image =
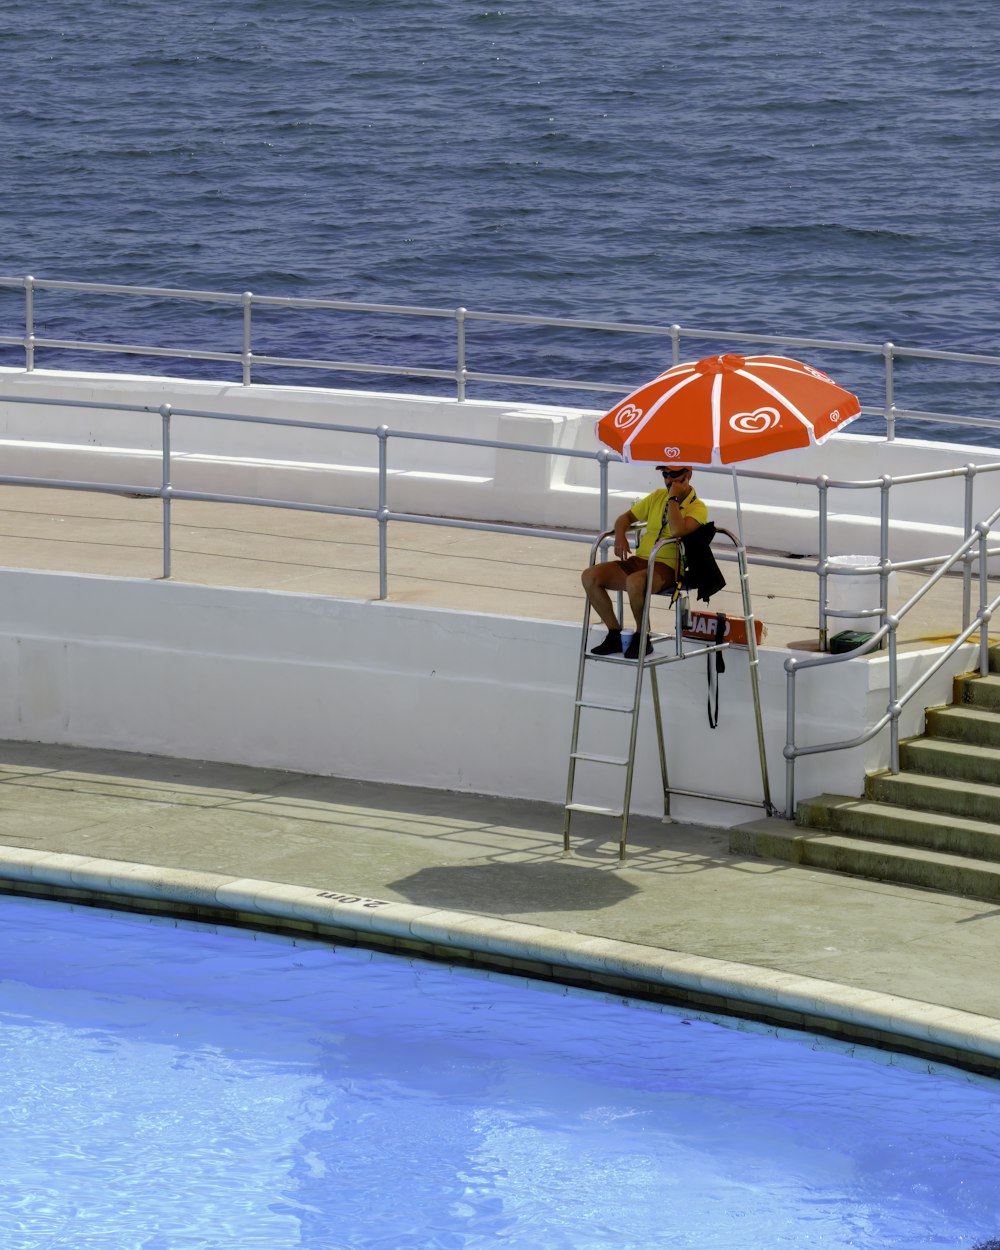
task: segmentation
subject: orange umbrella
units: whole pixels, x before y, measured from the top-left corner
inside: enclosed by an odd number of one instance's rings
[[[822,372],[797,360],[779,356],[744,356],[729,354],[677,365],[631,393],[596,424],[599,441],[620,452],[626,461],[674,462],[684,465],[733,464],[773,453],[818,444],[859,415],[860,401]]]

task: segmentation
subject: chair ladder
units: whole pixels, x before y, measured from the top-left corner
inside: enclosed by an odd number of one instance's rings
[[[571,736],[563,830],[563,854],[570,854],[570,833],[573,814],[577,812],[604,816],[620,820],[619,861],[625,861],[643,682],[646,671],[650,670],[656,728],[664,798],[664,820],[669,821],[669,791],[659,689],[655,666],[675,657],[646,655],[647,641],[660,641],[665,635],[652,635],[649,624],[650,595],[647,591],[639,639],[639,655],[637,661],[627,660],[622,656],[600,656],[591,654],[588,648],[591,620],[591,604],[585,600]],[[579,746],[582,716],[585,710],[630,716],[627,754],[623,757],[609,756],[580,751]],[[579,762],[624,769],[623,799],[620,808],[579,803],[574,800],[577,766]],[[585,697],[586,676],[590,665],[600,663],[627,666],[635,671],[631,704],[616,704],[594,701]],[[680,633],[682,611],[686,609],[686,595],[677,602],[678,638]]]

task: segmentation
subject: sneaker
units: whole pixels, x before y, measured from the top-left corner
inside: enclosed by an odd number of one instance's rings
[[[591,649],[591,654],[600,656],[607,655],[620,655],[623,649],[622,644],[622,636],[621,631],[609,631],[605,639],[599,644]]]
[[[631,660],[639,660],[639,654],[640,634],[636,632],[631,639],[627,648],[624,652],[624,658]],[[653,647],[651,642],[647,638],[645,653],[647,656],[653,653]]]

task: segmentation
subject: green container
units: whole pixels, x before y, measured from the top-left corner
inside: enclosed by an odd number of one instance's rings
[[[844,630],[833,636],[829,642],[829,652],[835,654],[841,654],[852,651],[860,647],[873,637],[874,633],[850,630]]]

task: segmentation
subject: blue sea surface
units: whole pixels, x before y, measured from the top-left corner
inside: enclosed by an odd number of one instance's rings
[[[781,3],[776,0],[720,0],[711,7],[616,0],[240,0],[236,3],[5,0],[0,38],[0,274],[339,299],[774,333],[997,354],[1000,7],[994,0]],[[634,385],[669,362],[668,345],[656,337],[477,326],[469,363],[473,369]],[[239,308],[45,293],[37,300],[37,335],[240,351]],[[258,314],[254,351],[451,368],[455,327],[448,322],[270,310]],[[996,419],[995,366],[903,361],[896,369],[897,406]],[[810,357],[872,404],[882,404],[882,360],[815,350]],[[38,365],[157,370],[162,361],[44,350]],[[23,295],[0,289],[0,333],[21,333]],[[238,377],[235,365],[189,362],[173,372]],[[734,347],[724,336],[685,343],[685,358]],[[303,372],[283,380],[346,385],[358,376]],[[447,383],[374,378],[367,385],[447,390]],[[522,397],[567,400],[573,394],[518,391]],[[995,442],[996,432],[975,429],[964,441]],[[0,363],[19,364],[24,352],[6,346]],[[575,402],[607,408],[602,398],[576,392]]]

